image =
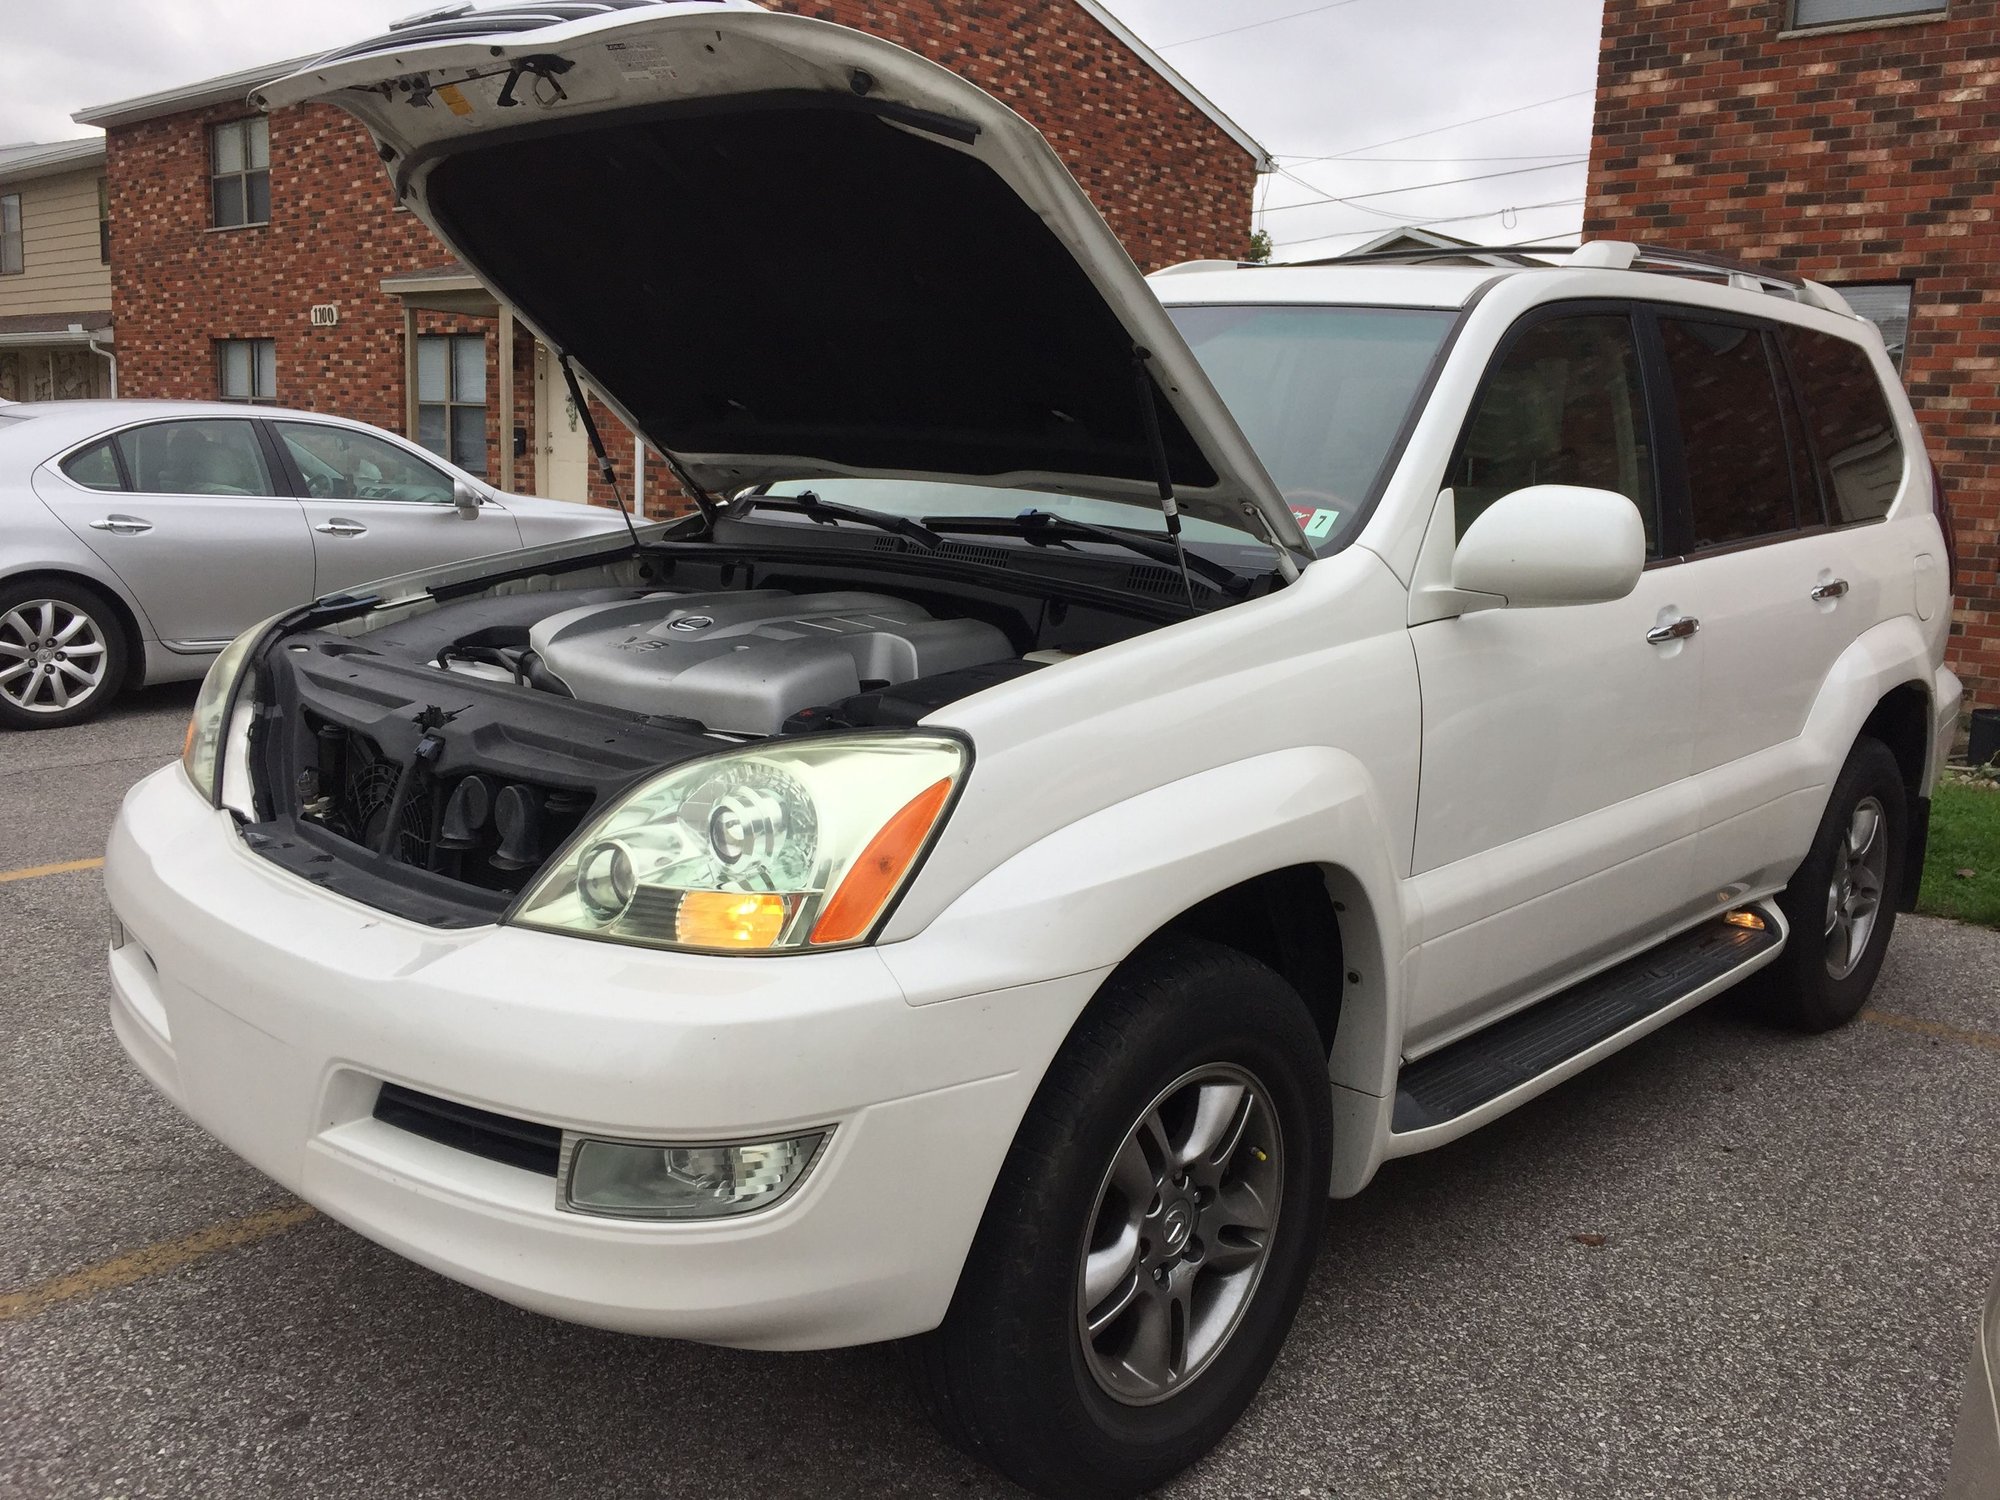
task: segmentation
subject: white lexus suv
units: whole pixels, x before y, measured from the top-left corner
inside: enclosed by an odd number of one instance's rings
[[[1359,1192],[1382,1162],[1470,1132],[1739,983],[1775,1021],[1822,1030],[1861,1008],[1920,868],[1930,792],[1961,698],[1944,660],[1952,566],[1918,429],[1876,333],[1827,288],[1612,243],[1483,263],[1184,268],[1144,280],[1039,134],[967,81],[854,30],[726,1],[448,13],[317,61],[256,97],[336,102],[372,130],[399,196],[676,470],[700,512],[670,526],[486,560],[321,599],[244,634],[209,673],[183,759],[133,789],[110,840],[112,1024],[138,1066],[203,1128],[323,1211],[414,1260],[529,1309],[617,1330],[779,1350],[908,1338],[925,1402],[966,1449],[1047,1495],[1131,1495],[1198,1458],[1251,1401],[1293,1318],[1333,1197]]]

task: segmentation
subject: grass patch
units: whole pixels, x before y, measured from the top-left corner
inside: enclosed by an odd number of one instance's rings
[[[1924,913],[2000,928],[2000,787],[1988,782],[1969,781],[1948,775],[1939,782],[1932,803],[1929,850],[1917,909]]]

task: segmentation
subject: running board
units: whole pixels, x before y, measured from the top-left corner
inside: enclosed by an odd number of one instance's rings
[[[1514,1107],[1721,991],[1776,957],[1786,938],[1784,920],[1774,909],[1761,905],[1696,927],[1400,1069],[1391,1125],[1393,1137],[1440,1132],[1432,1142],[1392,1141],[1391,1154],[1439,1142],[1485,1120]]]

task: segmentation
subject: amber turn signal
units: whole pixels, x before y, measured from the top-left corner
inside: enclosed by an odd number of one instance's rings
[[[813,929],[811,943],[817,945],[853,942],[863,937],[904,878],[935,825],[951,792],[952,782],[948,777],[933,784],[900,809],[876,834],[847,873]]]

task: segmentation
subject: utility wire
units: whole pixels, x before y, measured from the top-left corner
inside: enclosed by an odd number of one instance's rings
[[[1584,89],[1528,104],[1464,120],[1365,146],[1319,156],[1292,159],[1296,164],[1309,165],[1315,162],[1334,160],[1355,156],[1362,152],[1379,149],[1417,139],[1587,96],[1594,94],[1594,89]]]
[[[1355,163],[1361,165],[1380,163],[1409,164],[1420,163],[1451,164],[1496,161],[1543,161],[1572,155],[1573,151],[1554,151],[1546,153],[1489,156],[1481,155],[1465,155],[1437,157],[1374,157]],[[1334,158],[1297,156],[1281,153],[1271,153],[1273,161],[1293,161],[1305,165]]]
[[[1263,211],[1267,214],[1308,207],[1335,204],[1352,204],[1363,200],[1420,191],[1427,189],[1517,176],[1570,167],[1586,163],[1589,157],[1576,157],[1540,166],[1513,169],[1396,188],[1349,195],[1329,195],[1312,200],[1268,207]]]
[[[1163,45],[1155,49],[1162,50],[1186,46],[1319,13],[1359,2],[1359,0],[1330,0],[1330,3],[1323,4],[1304,10],[1249,23]]]
[[[1488,211],[1427,219],[1400,221],[1412,227],[1421,227],[1443,223],[1464,222],[1542,209],[1579,205],[1587,201],[1583,196],[1532,204],[1518,205],[1505,205]],[[1274,250],[1282,250],[1367,233],[1367,230],[1346,230],[1287,242],[1274,246]],[[1479,247],[1467,247],[1474,250]]]

